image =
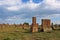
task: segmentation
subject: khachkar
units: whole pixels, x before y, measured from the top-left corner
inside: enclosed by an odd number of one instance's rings
[[[32,17],[32,23],[31,28],[31,32],[38,32],[38,23],[36,23],[36,17]]]
[[[42,28],[44,32],[51,32],[52,30],[50,22],[51,22],[50,19],[42,19]]]

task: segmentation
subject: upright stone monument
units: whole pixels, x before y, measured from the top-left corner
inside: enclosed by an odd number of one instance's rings
[[[36,23],[36,17],[32,17],[32,23],[31,28],[31,32],[38,32],[38,23]]]
[[[52,30],[50,22],[51,22],[50,19],[42,19],[42,27],[44,32],[51,32]]]

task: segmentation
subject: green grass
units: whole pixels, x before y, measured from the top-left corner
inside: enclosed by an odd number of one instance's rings
[[[0,29],[0,40],[60,40],[60,31],[58,30],[59,31],[54,31],[54,30],[50,33],[43,32],[33,33],[29,32],[29,29],[14,28],[12,27],[10,28],[8,28]]]

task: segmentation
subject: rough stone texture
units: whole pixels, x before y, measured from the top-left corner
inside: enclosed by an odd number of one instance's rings
[[[50,23],[51,21],[48,19],[42,19],[42,24],[43,30],[44,32],[48,32],[52,31],[52,29]]]
[[[32,17],[32,23],[31,28],[31,32],[38,32],[38,23],[36,23],[36,17]]]
[[[32,17],[32,24],[36,24],[36,17]]]

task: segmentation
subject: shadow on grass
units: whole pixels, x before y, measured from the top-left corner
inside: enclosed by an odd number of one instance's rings
[[[5,40],[12,40],[9,38],[4,38],[6,39],[2,39]]]

